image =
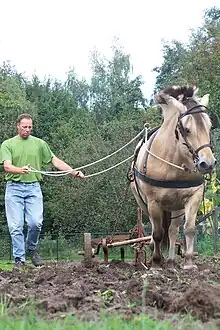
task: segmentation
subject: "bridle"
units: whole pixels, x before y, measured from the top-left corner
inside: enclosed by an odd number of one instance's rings
[[[184,140],[184,142],[183,144],[187,147],[189,151],[192,155],[194,163],[196,163],[197,162],[199,157],[198,154],[202,149],[207,148],[207,147],[212,148],[211,139],[210,137],[210,143],[205,144],[199,147],[195,150],[194,150],[192,146],[189,142],[187,136],[187,132],[182,123],[181,119],[186,116],[189,115],[193,115],[199,113],[205,113],[205,110],[201,109],[202,107],[207,109],[207,107],[202,105],[195,105],[184,113],[179,116],[177,126],[175,132],[177,139],[179,139],[178,131],[178,129],[180,133]]]

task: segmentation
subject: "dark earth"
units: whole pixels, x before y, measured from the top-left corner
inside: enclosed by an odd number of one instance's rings
[[[71,314],[83,320],[97,320],[100,316],[100,312],[105,311],[107,315],[121,314],[127,320],[143,312],[147,313],[155,319],[163,319],[172,318],[174,314],[183,315],[189,313],[203,323],[212,322],[220,327],[220,255],[213,257],[197,258],[198,271],[184,271],[181,267],[184,261],[180,258],[174,270],[165,267],[161,270],[147,269],[142,265],[137,269],[132,263],[117,261],[112,261],[107,265],[97,262],[91,268],[87,268],[80,262],[67,262],[49,263],[41,268],[30,267],[24,271],[15,270],[11,271],[0,270],[0,293],[9,313],[18,313],[33,306],[38,313],[47,318],[59,318]]]

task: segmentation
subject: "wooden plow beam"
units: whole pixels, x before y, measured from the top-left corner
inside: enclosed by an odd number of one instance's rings
[[[86,267],[92,267],[92,261],[95,256],[99,254],[101,247],[104,255],[104,262],[108,264],[109,254],[109,249],[111,248],[120,247],[121,256],[121,260],[124,261],[125,259],[125,255],[124,246],[131,245],[135,250],[135,265],[142,263],[146,264],[146,251],[145,247],[150,245],[151,240],[151,236],[145,236],[137,238],[130,239],[130,234],[124,234],[103,238],[97,238],[91,239],[91,233],[84,233],[84,250],[78,252],[78,254],[84,256],[84,262]],[[177,254],[183,257],[183,253],[182,248],[183,244],[180,242],[176,242],[177,249]],[[91,247],[96,245],[96,249]]]

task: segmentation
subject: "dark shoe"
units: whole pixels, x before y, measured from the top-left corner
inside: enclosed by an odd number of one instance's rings
[[[29,249],[29,254],[31,258],[32,264],[36,267],[43,266],[44,264],[44,262],[40,255],[36,252],[38,251],[30,251]]]
[[[26,263],[19,258],[15,258],[15,263],[13,268],[16,269],[24,269],[26,267]]]

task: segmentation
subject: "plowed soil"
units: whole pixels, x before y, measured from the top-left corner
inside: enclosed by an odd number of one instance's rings
[[[115,313],[120,314],[127,319],[131,318],[139,313],[146,312],[156,319],[170,318],[174,313],[186,314],[190,313],[202,322],[214,321],[218,323],[220,319],[220,256],[197,259],[198,271],[183,271],[179,263],[173,270],[166,267],[161,270],[146,269],[142,266],[137,269],[133,264],[114,260],[107,265],[99,262],[94,264],[92,268],[86,268],[81,262],[69,262],[49,263],[40,269],[31,267],[24,271],[0,271],[0,293],[8,307],[9,312],[14,313],[19,310],[25,305],[34,306],[35,310],[48,318],[63,317],[70,313],[84,320],[98,319],[102,310],[111,315]]]

